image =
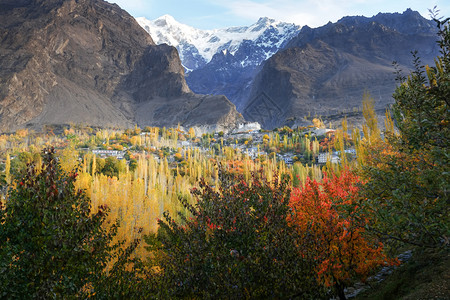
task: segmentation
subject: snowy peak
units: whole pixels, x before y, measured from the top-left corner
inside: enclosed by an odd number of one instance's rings
[[[280,22],[276,22],[274,19],[270,19],[267,17],[261,17],[256,23],[249,27],[253,27],[252,30],[253,31],[257,32],[272,25],[272,26]]]
[[[265,17],[261,18],[252,25],[208,30],[202,30],[177,22],[172,16],[165,15],[153,20],[148,20],[144,18],[137,18],[137,22],[149,33],[156,44],[166,43],[177,48],[180,58],[185,69],[187,83],[193,92],[205,94],[225,95],[239,108],[249,93],[249,88],[258,67],[264,61],[285,47],[290,40],[297,36],[301,29],[299,25],[279,21]]]
[[[202,31],[194,28],[187,25],[182,24],[176,21],[172,16],[168,15],[164,15],[152,21],[146,19],[142,17],[136,19],[141,26],[154,38],[155,43],[160,44],[165,43],[176,47],[180,44],[184,42],[190,42],[198,39],[203,35]]]
[[[168,14],[164,15],[155,20],[155,24],[156,23],[160,26],[164,26],[170,24],[180,25],[180,23],[176,22],[176,20],[170,15],[166,15]]]
[[[202,30],[177,22],[171,15],[165,15],[153,20],[148,20],[142,17],[137,19],[138,23],[151,35],[156,44],[166,43],[177,48],[179,52],[182,62],[187,72],[201,68],[211,61],[214,55],[225,50],[229,54],[234,55],[240,48],[245,40],[253,42],[255,48],[258,48],[259,58],[251,61],[243,62],[243,64],[258,64],[274,54],[292,38],[298,34],[300,26],[294,24],[281,22],[265,17],[259,19],[256,23],[249,26],[222,28],[224,29]]]

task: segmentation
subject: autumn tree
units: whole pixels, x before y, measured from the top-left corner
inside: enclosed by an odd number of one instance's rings
[[[323,182],[312,181],[308,178],[304,187],[300,189],[294,189],[290,204],[295,213],[289,220],[298,226],[300,236],[299,241],[306,246],[302,255],[308,257],[317,262],[316,275],[319,281],[327,287],[332,287],[341,300],[345,299],[344,288],[353,283],[355,279],[363,280],[378,266],[395,262],[388,259],[383,252],[383,245],[375,240],[368,239],[365,235],[365,227],[370,221],[361,215],[362,213],[360,206],[356,205],[359,201],[359,186],[363,182],[349,171],[345,169],[339,177],[324,178]]]
[[[71,144],[65,148],[64,149],[59,151],[58,155],[59,163],[63,171],[68,172],[66,173],[70,172],[76,168],[79,162],[78,160],[79,156],[78,151],[76,151],[74,146],[75,145]]]

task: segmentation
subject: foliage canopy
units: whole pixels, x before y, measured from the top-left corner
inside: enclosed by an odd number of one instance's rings
[[[197,200],[197,205],[192,205],[183,200],[183,204],[190,213],[190,217],[180,214],[181,223],[165,213],[165,220],[159,221],[160,229],[157,235],[151,235],[146,239],[154,256],[153,264],[161,268],[161,281],[167,293],[164,297],[225,298],[291,298],[295,296],[305,299],[320,297],[323,293],[312,274],[313,263],[300,255],[296,231],[288,225],[287,218],[292,212],[289,207],[290,191],[287,180],[276,177],[270,183],[259,173],[254,174],[250,182],[246,183],[242,177],[220,172],[220,187],[216,189],[201,180],[199,189],[191,191]]]

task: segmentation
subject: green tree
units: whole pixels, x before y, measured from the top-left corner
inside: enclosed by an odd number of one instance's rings
[[[138,163],[137,159],[133,158],[134,159],[130,159],[129,166],[129,170],[130,172],[134,172],[136,169],[138,165]]]
[[[436,58],[434,66],[422,66],[419,56],[414,52],[415,70],[406,78],[399,75],[400,84],[394,93],[395,103],[393,107],[394,120],[398,130],[394,130],[393,126],[387,126],[385,140],[368,146],[366,156],[367,160],[362,168],[362,174],[368,181],[363,190],[368,199],[365,203],[366,209],[378,219],[371,228],[385,238],[417,245],[423,247],[448,247],[450,238],[449,201],[450,179],[449,157],[450,141],[449,125],[450,75],[450,32],[448,19],[443,22],[437,20],[440,39],[438,43],[441,55]]]
[[[30,152],[23,151],[18,154],[14,159],[10,161],[10,171],[12,174],[16,174],[25,169],[26,169],[27,165],[31,164],[33,161],[33,156]]]
[[[141,280],[124,268],[128,265],[132,271],[140,266],[137,260],[135,268],[129,257],[137,243],[126,249],[121,250],[121,244],[110,245],[117,231],[117,224],[105,225],[108,207],[100,206],[96,213],[92,212],[89,199],[82,190],[75,191],[74,184],[77,174],[73,172],[69,174],[63,172],[55,157],[53,149],[44,150],[42,169],[32,164],[14,180],[15,188],[11,188],[8,199],[0,210],[0,298],[15,299],[41,299],[84,298],[90,296],[107,298],[132,295],[131,283],[123,279],[133,277],[136,286]],[[109,263],[113,263],[112,269],[105,269]]]
[[[117,158],[110,156],[112,157],[107,157],[105,160],[105,164],[103,167],[101,172],[106,175],[110,177],[114,177],[112,176],[118,177],[120,168],[119,167],[119,162],[117,159]]]
[[[162,298],[253,298],[287,298],[300,297],[304,299],[321,297],[321,289],[312,274],[312,264],[300,255],[297,233],[287,222],[287,216],[293,213],[289,207],[290,191],[287,180],[267,182],[261,174],[254,174],[252,182],[248,184],[241,178],[220,171],[220,188],[216,189],[201,180],[199,189],[195,189],[191,192],[197,199],[197,203],[193,206],[185,200],[181,201],[192,217],[181,215],[182,223],[175,221],[168,213],[164,213],[165,221],[159,221],[160,229],[157,235],[151,235],[146,239],[154,259],[152,263],[161,269],[160,277]]]

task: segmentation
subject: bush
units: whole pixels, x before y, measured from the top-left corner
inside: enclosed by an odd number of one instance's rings
[[[248,185],[243,179],[222,171],[219,175],[220,179],[220,188],[212,187],[202,180],[199,189],[193,189],[192,193],[198,201],[194,206],[181,199],[183,205],[190,213],[190,217],[178,214],[182,221],[178,222],[167,213],[164,214],[165,219],[159,221],[160,228],[157,235],[150,235],[146,239],[153,257],[151,266],[161,268],[160,277],[162,297],[199,298],[289,298],[297,296],[305,299],[318,297],[322,295],[312,273],[312,262],[304,259],[300,254],[296,231],[288,225],[287,218],[292,212],[289,207],[290,190],[286,178],[279,181],[277,177],[270,183],[259,173],[253,175],[252,180]]]

